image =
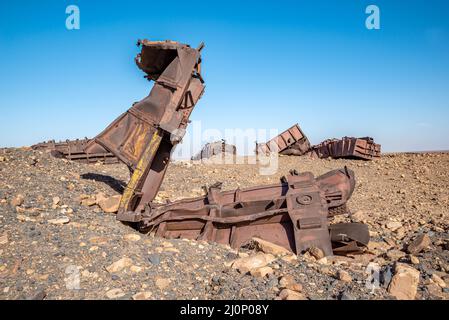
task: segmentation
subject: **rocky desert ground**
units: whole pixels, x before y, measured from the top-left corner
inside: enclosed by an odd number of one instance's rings
[[[171,163],[156,201],[201,195],[203,186],[221,181],[225,189],[277,182],[292,169],[320,174],[346,165],[355,171],[357,184],[349,205],[353,213],[349,216],[337,216],[333,221],[360,221],[369,224],[371,241],[365,252],[358,255],[325,257],[313,250],[302,255],[277,254],[276,248],[257,246],[235,250],[219,244],[180,239],[163,239],[141,233],[115,219],[114,206],[129,178],[129,172],[125,165],[82,164],[54,158],[47,153],[24,148],[0,149],[0,299],[311,299],[449,299],[449,237],[448,233],[449,185],[449,153],[388,154],[374,161],[312,159],[308,157],[280,156],[278,172],[268,176],[260,175],[258,166],[253,164],[222,164],[176,161]]]

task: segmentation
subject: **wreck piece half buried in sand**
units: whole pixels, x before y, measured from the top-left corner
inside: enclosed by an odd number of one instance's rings
[[[269,241],[297,253],[302,252],[312,247],[318,247],[326,254],[356,252],[369,243],[369,235],[367,226],[363,224],[337,224],[329,226],[328,217],[337,214],[347,213],[346,202],[352,195],[355,185],[354,173],[346,168],[335,170],[316,178],[310,172],[299,174],[294,170],[288,177],[283,177],[280,184],[261,186],[222,192],[220,183],[210,187],[206,196],[190,199],[186,199],[163,205],[147,203],[143,212],[134,214],[133,221],[138,223],[142,231],[154,230],[157,236],[172,238],[187,238],[219,242],[238,248],[255,237]]]
[[[127,111],[110,124],[105,130],[88,143],[85,151],[89,153],[96,149],[99,145],[110,152],[127,165],[132,173],[131,178],[122,195],[117,216],[119,220],[126,220],[127,213],[142,210],[145,203],[151,202],[157,194],[168,166],[173,148],[184,136],[191,112],[203,93],[204,89],[204,83],[201,73],[201,57],[200,52],[204,45],[202,44],[197,48],[192,48],[188,45],[170,41],[159,41],[139,40],[138,45],[141,49],[135,60],[138,67],[145,72],[147,80],[154,81],[154,85],[147,97],[136,103]]]
[[[87,138],[84,139],[69,140],[57,142],[53,140],[46,142],[41,142],[30,147],[34,150],[45,151],[49,151],[51,155],[57,158],[64,158],[73,161],[84,163],[94,163],[101,162],[105,164],[119,163],[118,158],[98,144],[90,150],[90,153],[86,153],[84,149],[91,140]]]
[[[208,159],[215,156],[221,156],[223,157],[227,155],[235,156],[236,154],[236,147],[235,145],[227,144],[225,140],[220,140],[222,141],[211,142],[213,143],[208,143],[203,147],[201,151],[191,158],[191,160],[197,160]]]
[[[330,157],[336,159],[341,158],[358,159],[371,160],[375,158],[379,158],[381,155],[381,145],[374,143],[373,138],[369,137],[358,138],[350,137],[345,137],[339,140],[337,139],[329,139],[324,141],[318,145],[312,147],[312,156],[316,156],[320,158],[326,158]]]

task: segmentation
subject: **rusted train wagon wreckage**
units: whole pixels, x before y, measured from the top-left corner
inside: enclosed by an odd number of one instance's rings
[[[35,150],[46,151],[50,152],[54,157],[61,158],[65,158],[69,160],[84,163],[92,163],[101,162],[105,164],[110,164],[119,162],[118,158],[108,151],[99,145],[96,149],[89,153],[85,152],[85,148],[90,141],[90,139],[86,138],[85,139],[69,140],[57,142],[53,140],[46,142],[41,142],[30,147]]]
[[[310,142],[297,124],[265,143],[256,144],[256,154],[263,154],[278,153],[284,155],[294,155],[299,156],[309,154],[313,157],[324,158],[330,157],[335,159],[342,158],[370,160],[381,157],[381,145],[374,142],[373,138],[369,137],[358,138],[350,137],[344,137],[341,139],[328,139],[317,145],[311,146]]]
[[[310,151],[311,147],[310,142],[301,129],[298,124],[297,124],[265,143],[256,143],[256,154],[279,153],[285,155],[302,155]]]
[[[225,140],[221,140],[223,141],[218,141],[210,143],[208,143],[201,149],[202,150],[190,159],[193,160],[200,160],[207,159],[211,158],[215,156],[219,156],[223,157],[228,155],[235,156],[236,156],[237,151],[235,145],[227,144]]]
[[[312,147],[312,156],[316,156],[320,158],[326,158],[330,157],[335,159],[338,158],[348,158],[369,160],[380,157],[381,153],[381,145],[374,143],[373,138],[369,137],[358,138],[350,137],[345,137],[341,139],[330,139],[324,141],[318,145]]]
[[[336,214],[349,213],[346,204],[354,191],[355,183],[354,173],[346,168],[329,172],[316,178],[310,173],[299,173],[294,170],[278,184],[226,191],[221,191],[219,183],[209,188],[206,196],[164,204],[155,204],[153,200],[158,192],[168,166],[173,148],[180,142],[185,132],[192,110],[204,92],[204,82],[201,72],[201,56],[202,44],[196,49],[181,43],[170,41],[153,41],[143,40],[138,42],[142,52],[136,57],[137,66],[146,73],[146,78],[155,82],[149,95],[120,116],[95,138],[86,142],[83,151],[87,154],[94,154],[100,150],[105,150],[130,167],[131,178],[123,193],[117,215],[117,220],[135,223],[141,231],[155,231],[156,235],[172,238],[182,237],[227,243],[237,248],[255,236],[282,246],[294,252],[299,253],[311,247],[318,247],[327,255],[359,250],[369,242],[367,225],[354,223],[329,225],[328,218]],[[276,141],[282,152],[289,148],[300,154],[310,150],[310,143],[297,125],[281,135]]]

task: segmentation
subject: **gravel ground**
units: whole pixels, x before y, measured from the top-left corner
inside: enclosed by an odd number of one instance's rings
[[[293,168],[301,172],[310,171],[316,175],[347,165],[356,172],[357,187],[349,204],[353,217],[335,217],[334,221],[362,221],[369,225],[372,238],[369,248],[364,254],[345,257],[334,257],[318,260],[308,253],[291,259],[278,258],[268,265],[272,271],[265,277],[241,273],[230,266],[235,259],[256,255],[255,249],[243,248],[238,251],[213,243],[181,239],[162,239],[138,232],[130,226],[117,221],[114,214],[106,213],[96,205],[89,206],[80,202],[101,193],[107,196],[119,195],[129,178],[129,172],[125,165],[81,164],[53,158],[49,154],[24,148],[0,150],[0,299],[270,299],[274,299],[283,295],[285,285],[281,277],[289,277],[303,288],[297,290],[303,299],[395,299],[388,288],[397,260],[420,272],[416,299],[449,299],[449,238],[448,234],[449,182],[449,154],[393,154],[374,161],[334,160],[313,160],[307,157],[279,157],[279,169],[272,175],[262,176],[256,164],[224,164],[176,161],[170,164],[167,174],[156,200],[160,202],[203,194],[202,186],[221,181],[226,189],[278,182],[280,177]],[[367,286],[367,265],[374,261],[380,268],[380,284],[373,290]],[[424,235],[432,241],[420,252],[412,255],[407,252],[408,245],[419,235]]]

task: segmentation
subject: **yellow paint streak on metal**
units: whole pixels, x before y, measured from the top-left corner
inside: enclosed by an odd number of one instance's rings
[[[148,166],[154,157],[156,153],[162,139],[162,135],[157,129],[151,138],[150,142],[141,157],[128,184],[125,189],[120,202],[119,211],[122,212],[127,212],[129,204],[133,196],[139,182]]]

